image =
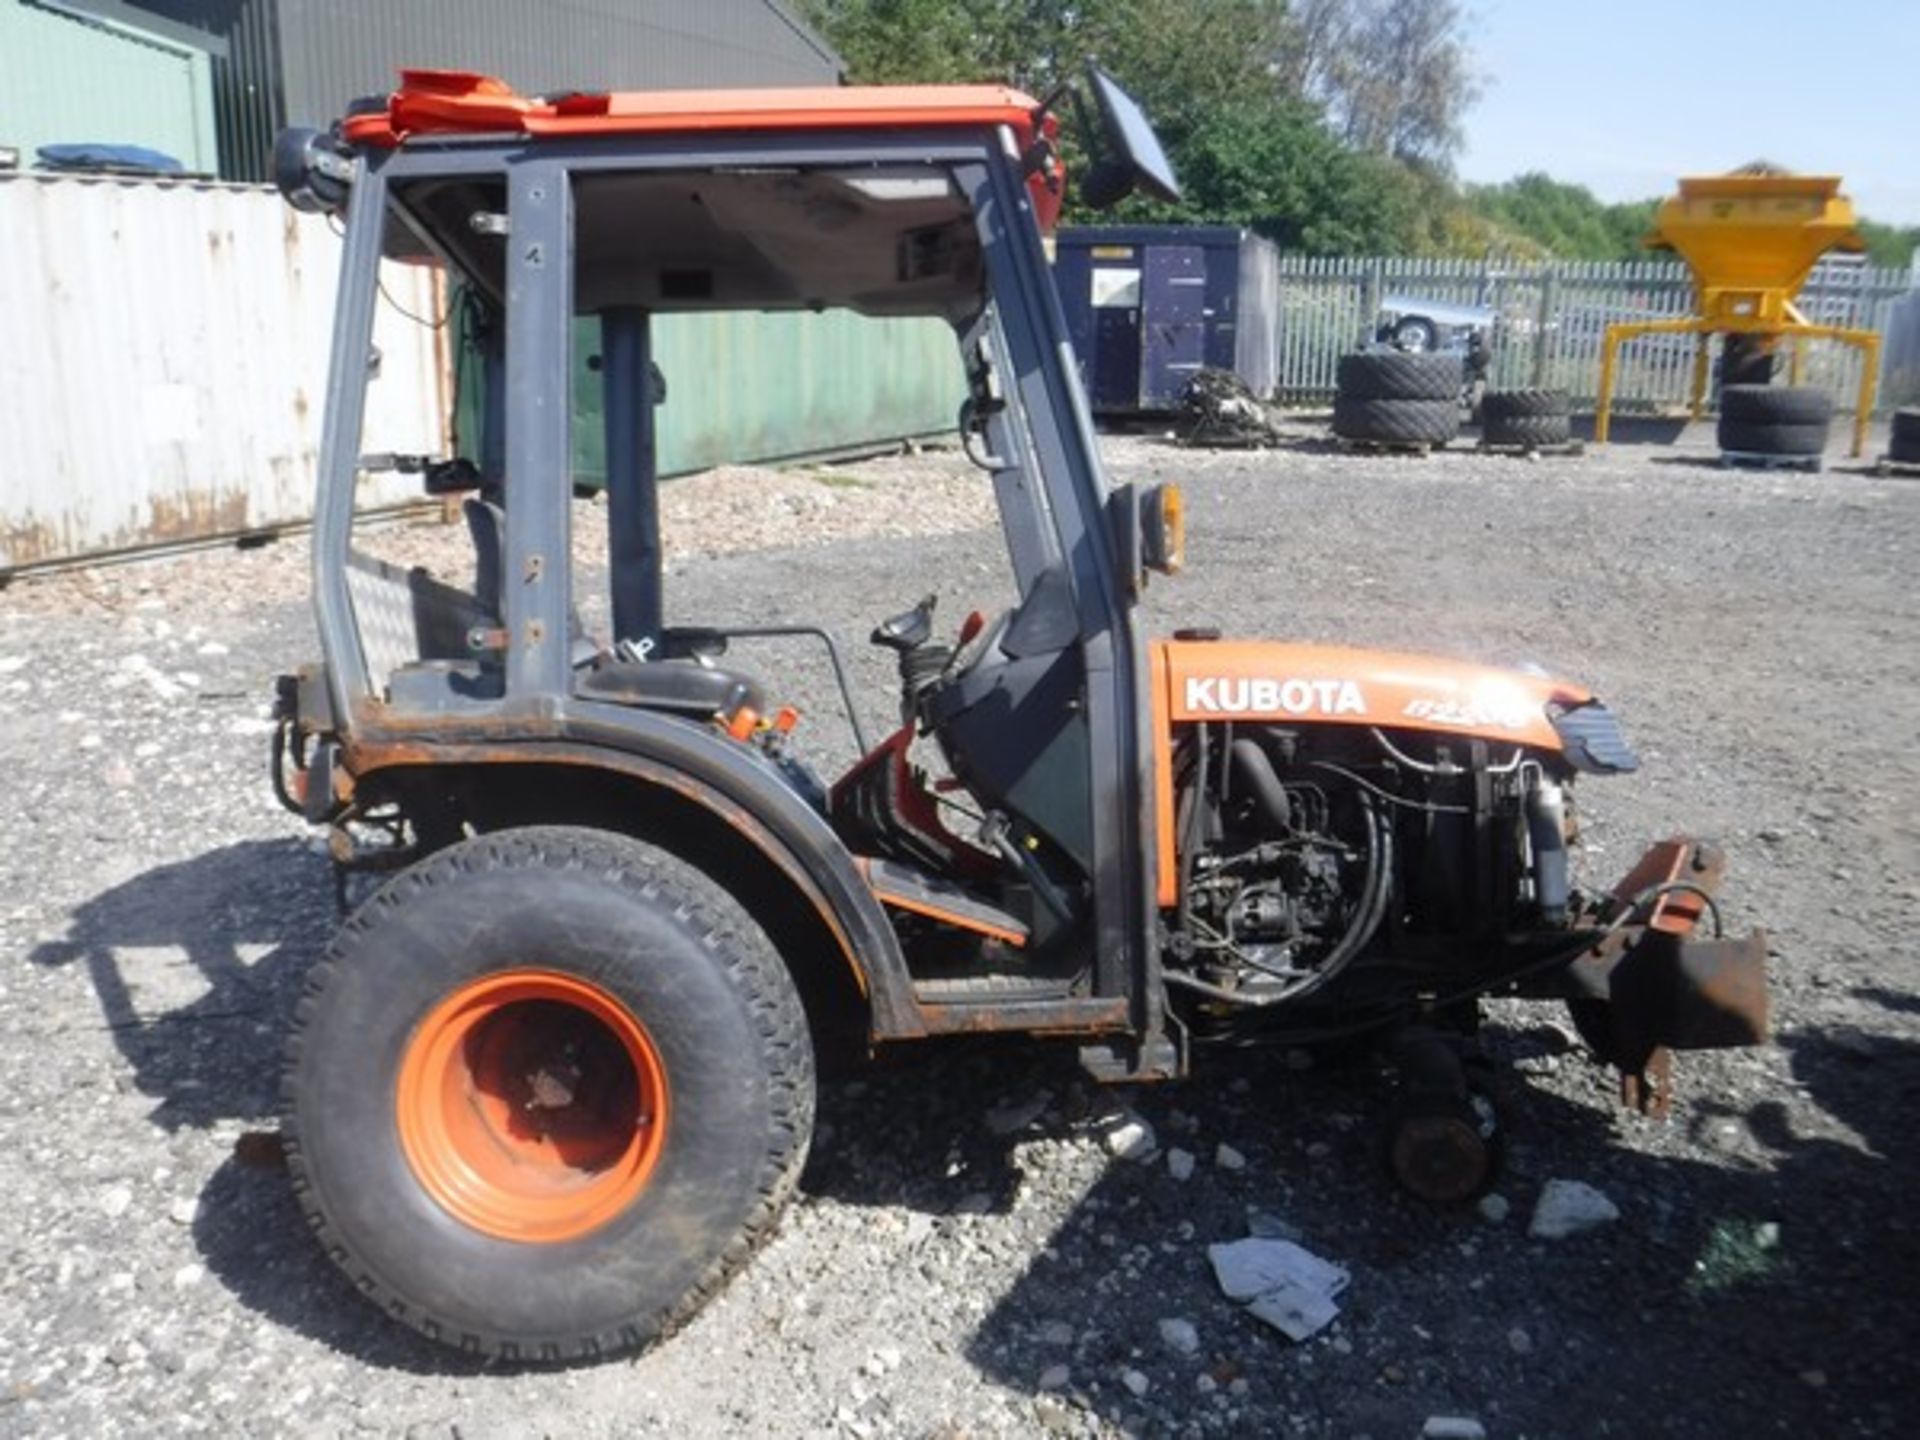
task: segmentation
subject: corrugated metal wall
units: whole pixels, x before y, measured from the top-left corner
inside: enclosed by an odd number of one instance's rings
[[[0,181],[0,439],[0,570],[62,558],[301,522],[311,511],[340,246],[322,219],[298,215],[264,187],[47,178],[20,173]],[[445,335],[402,317],[395,304],[423,317],[435,314],[437,281],[424,269],[389,265],[375,339],[382,355],[380,379],[370,387],[365,449],[419,453],[443,450]],[[417,477],[383,476],[366,481],[360,502],[372,506],[417,500]]]
[[[659,473],[672,476],[725,463],[788,459],[851,449],[952,430],[965,385],[954,331],[939,319],[877,319],[837,310],[824,313],[746,312],[660,316],[654,321],[655,359],[668,384],[668,400],[657,410]],[[586,356],[598,350],[598,321],[584,323],[577,349],[575,435],[576,480],[602,484],[606,472],[600,377],[586,368]]]
[[[257,181],[268,178],[273,135],[284,124],[327,124],[355,97],[389,90],[399,66],[476,69],[503,77],[527,93],[566,88],[673,88],[836,83],[841,68],[837,56],[779,0],[707,0],[695,6],[670,0],[404,0],[129,0],[139,8],[224,38],[229,53],[214,66],[224,176]]]
[[[835,83],[838,67],[833,57],[764,0],[707,0],[706,4],[609,4],[602,0],[423,0],[279,0],[288,122],[317,124],[335,117],[353,96],[390,90],[396,66],[416,65],[475,70],[505,78],[526,94],[549,90]]]
[[[37,147],[53,143],[93,142],[138,144],[173,156],[190,170],[214,174],[218,167],[210,57],[201,49],[71,13],[67,7],[36,4],[26,0],[0,0],[0,143],[19,147],[23,164],[32,164]]]

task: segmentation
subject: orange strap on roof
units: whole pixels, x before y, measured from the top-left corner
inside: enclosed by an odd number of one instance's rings
[[[830,87],[577,93],[545,98],[522,97],[500,80],[473,72],[405,69],[385,111],[347,117],[342,129],[350,143],[392,147],[414,134],[516,132],[542,136],[754,129],[814,129],[924,125],[1010,125],[1024,146],[1033,140],[1035,100],[1009,87],[987,85]],[[1046,127],[1050,137],[1055,127],[1049,116]]]

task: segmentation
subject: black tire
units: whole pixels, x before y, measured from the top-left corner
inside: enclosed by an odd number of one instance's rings
[[[1824,389],[1807,386],[1733,385],[1721,389],[1720,411],[1723,418],[1744,424],[1793,425],[1827,424],[1833,413],[1833,397]]]
[[[778,1220],[807,1155],[814,1115],[814,1061],[799,997],[771,943],[730,895],[688,864],[632,839],[586,829],[544,827],[504,831],[463,842],[422,861],[390,882],[349,920],[308,980],[289,1045],[282,1088],[287,1156],[298,1199],[326,1251],[379,1308],[437,1341],[475,1352],[541,1362],[597,1357],[647,1344],[693,1313],[749,1256]],[[637,1193],[580,1235],[528,1244],[478,1228],[428,1191],[401,1137],[401,1068],[450,997],[527,966],[590,988],[643,1026],[665,1077],[662,1136]],[[521,1122],[517,1093],[498,1092],[514,1125],[525,1123],[563,1155],[568,1136],[539,1117]],[[533,1094],[546,1077],[546,1065],[526,1077]]]
[[[1516,418],[1565,417],[1570,413],[1569,399],[1565,391],[1527,387],[1485,391],[1481,403],[1483,420],[1489,423]]]
[[[1409,353],[1389,349],[1358,352],[1340,357],[1336,368],[1338,396],[1350,399],[1457,400],[1464,382],[1460,357],[1451,354]]]
[[[1738,421],[1722,415],[1717,427],[1718,446],[1722,451],[1777,456],[1817,456],[1823,454],[1827,446],[1829,431],[1828,422],[1808,423],[1763,423]]]
[[[1415,354],[1432,352],[1439,346],[1439,329],[1432,320],[1423,316],[1404,316],[1394,324],[1390,333],[1390,342],[1405,353]]]
[[[1891,421],[1888,458],[1900,463],[1920,465],[1920,408],[1903,408],[1895,412]]]
[[[1489,446],[1539,448],[1567,445],[1571,440],[1570,417],[1565,414],[1526,414],[1497,417],[1483,411],[1482,441]]]
[[[1456,399],[1420,400],[1370,398],[1361,399],[1343,396],[1336,399],[1333,417],[1333,433],[1345,439],[1382,443],[1417,445],[1444,445],[1459,434],[1460,412]]]

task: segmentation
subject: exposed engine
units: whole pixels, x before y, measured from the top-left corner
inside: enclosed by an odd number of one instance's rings
[[[1520,749],[1493,755],[1487,742],[1350,727],[1205,724],[1188,727],[1176,752],[1177,844],[1181,857],[1180,899],[1172,930],[1170,960],[1189,990],[1263,1007],[1335,989],[1345,1001],[1366,999],[1373,984],[1406,986],[1409,969],[1430,971],[1438,984],[1449,970],[1472,971],[1478,952],[1510,928],[1553,929],[1565,924],[1569,905],[1564,765]]]

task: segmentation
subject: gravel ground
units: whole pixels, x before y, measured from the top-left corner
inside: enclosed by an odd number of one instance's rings
[[[827,1087],[804,1193],[758,1261],[680,1335],[639,1360],[558,1372],[476,1367],[414,1339],[359,1301],[303,1232],[272,1137],[279,1044],[302,976],[335,923],[325,861],[267,795],[263,767],[270,677],[313,653],[298,541],[16,584],[0,595],[0,752],[7,822],[0,863],[0,1179],[14,1218],[0,1234],[0,1432],[810,1435],[1222,1434],[1415,1437],[1432,1417],[1473,1418],[1489,1436],[1896,1435],[1918,1414],[1914,1107],[1920,1102],[1919,755],[1920,630],[1909,583],[1920,540],[1920,486],[1854,474],[1720,472],[1691,444],[1530,462],[1451,453],[1423,460],[1333,456],[1314,446],[1209,455],[1126,437],[1107,442],[1116,475],[1183,480],[1194,514],[1189,574],[1150,593],[1151,622],[1541,663],[1592,684],[1621,712],[1646,764],[1640,775],[1584,786],[1588,874],[1610,880],[1648,838],[1684,827],[1720,837],[1733,855],[1727,921],[1774,934],[1777,1043],[1761,1051],[1682,1058],[1680,1099],[1668,1124],[1632,1119],[1547,1009],[1501,1006],[1489,1035],[1509,1134],[1508,1170],[1487,1213],[1430,1213],[1391,1193],[1372,1156],[1378,1076],[1284,1056],[1214,1060],[1190,1084],[1122,1095],[1087,1085],[1058,1051],[982,1043],[903,1055]],[[819,619],[857,648],[860,700],[876,729],[893,703],[889,666],[859,643],[872,621],[938,586],[948,620],[1005,596],[984,488],[952,456],[937,453],[772,477],[747,471],[674,483],[667,492],[673,613],[710,620]],[[1205,1248],[1277,1224],[1353,1274],[1335,1324],[1292,1345],[1218,1293]],[[829,768],[849,754],[817,656],[770,649],[750,662],[810,707],[803,733]],[[1616,1222],[1561,1241],[1528,1238],[1530,1208],[1550,1178],[1586,1181],[1618,1206]],[[380,532],[383,551],[457,571],[460,533],[416,524]],[[1122,1103],[1152,1127],[1158,1153],[1129,1160],[1108,1139]]]

